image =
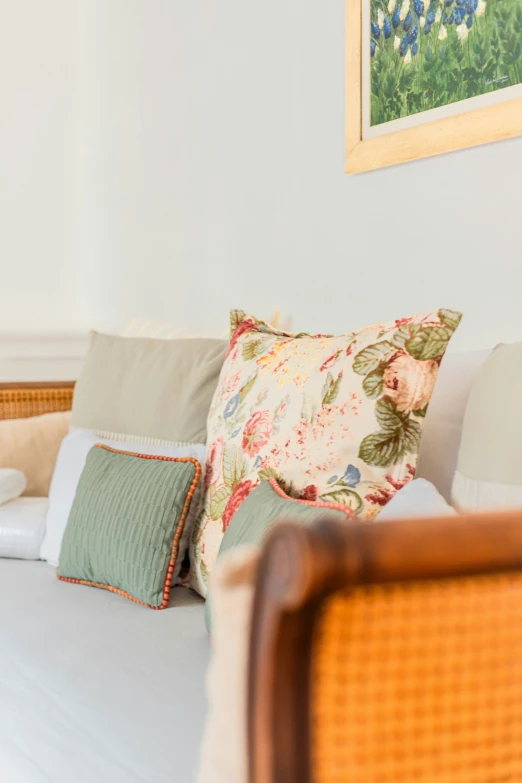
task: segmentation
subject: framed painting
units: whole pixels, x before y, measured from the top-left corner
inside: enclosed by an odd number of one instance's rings
[[[522,0],[346,0],[346,173],[355,173],[522,135]]]

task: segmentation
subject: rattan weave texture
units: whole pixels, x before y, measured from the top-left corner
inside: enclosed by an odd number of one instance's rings
[[[316,629],[312,661],[312,702],[311,751],[314,783],[493,783],[522,781],[522,574],[509,574],[390,585],[374,585],[338,593],[327,600]]]
[[[71,409],[74,388],[70,385],[66,386],[57,386],[37,388],[23,387],[14,387],[0,388],[0,420],[25,418],[53,412],[66,411]]]

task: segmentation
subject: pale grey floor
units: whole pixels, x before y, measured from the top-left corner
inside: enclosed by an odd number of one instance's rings
[[[0,560],[0,779],[14,783],[189,783],[195,779],[205,713],[204,684],[210,649],[203,618],[203,602],[189,590],[176,588],[169,608],[163,611],[150,610],[106,591],[57,581],[54,569],[44,563]]]

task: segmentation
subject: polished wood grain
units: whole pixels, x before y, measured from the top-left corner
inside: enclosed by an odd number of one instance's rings
[[[502,140],[506,140],[522,135],[522,97],[504,103],[467,112],[448,118],[366,140],[362,139],[362,0],[346,0],[346,135],[345,172],[351,174],[371,170]]]
[[[261,558],[256,587],[250,651],[248,728],[250,783],[311,783],[309,727],[311,642],[316,619],[324,601],[337,590],[358,585],[440,579],[522,570],[522,511],[425,520],[399,521],[379,524],[319,522],[308,528],[288,523],[277,526],[268,537]]]
[[[74,389],[76,382],[74,381],[56,381],[54,382],[48,381],[42,382],[0,382],[0,391],[7,390],[18,390],[22,391],[29,390],[44,390],[67,389]]]

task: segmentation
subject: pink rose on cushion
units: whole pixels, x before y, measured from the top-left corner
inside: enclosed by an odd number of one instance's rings
[[[226,531],[234,515],[244,501],[255,487],[256,486],[251,480],[247,480],[240,483],[236,488],[229,499],[225,508],[222,519],[223,528],[223,532]]]
[[[247,317],[241,322],[233,333],[231,337],[230,344],[226,356],[227,359],[230,356],[232,352],[239,340],[242,335],[249,331],[256,330],[257,328],[257,324],[255,320],[251,317]]]
[[[385,479],[396,491],[401,489],[414,478],[416,471],[416,467],[408,462],[406,466],[408,473],[403,479],[398,479],[394,478],[391,474],[385,474]]]
[[[394,402],[398,410],[404,413],[425,408],[429,402],[437,377],[438,363],[432,360],[426,361],[418,361],[406,353],[400,352],[391,359],[386,369],[383,377],[385,394]]]
[[[316,486],[311,484],[304,488],[299,494],[299,499],[307,501],[313,501],[313,502],[317,501],[318,495],[318,490]]]
[[[216,483],[219,478],[223,455],[225,444],[223,439],[221,436],[213,443],[208,451],[205,463],[204,485],[204,489],[207,490],[211,483]]]
[[[396,493],[395,489],[383,486],[383,487],[376,488],[375,492],[366,495],[365,500],[376,505],[383,507],[393,498]]]
[[[272,431],[272,423],[269,411],[255,412],[245,425],[243,432],[242,447],[244,452],[251,458],[257,455],[261,448],[267,444],[270,438]]]
[[[404,325],[413,323],[414,319],[414,317],[405,317],[407,318],[395,319],[395,328],[399,328]]]

